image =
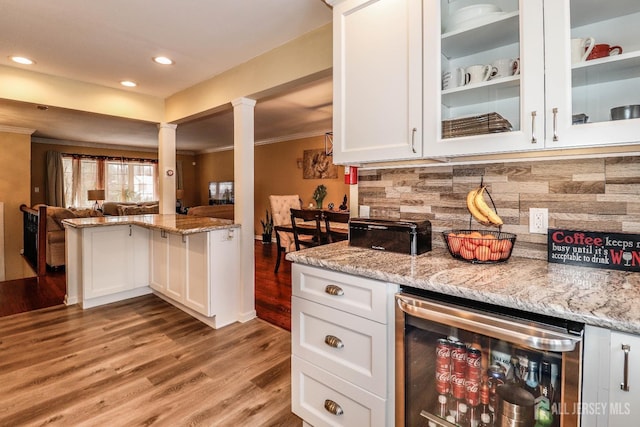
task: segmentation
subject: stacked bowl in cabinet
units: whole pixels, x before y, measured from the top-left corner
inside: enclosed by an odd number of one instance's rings
[[[394,364],[393,349],[393,296],[398,290],[397,286],[378,281],[298,264],[293,264],[292,272],[292,410],[307,423],[316,427],[325,426],[376,426],[393,425],[394,409],[393,399],[394,391],[393,368]]]

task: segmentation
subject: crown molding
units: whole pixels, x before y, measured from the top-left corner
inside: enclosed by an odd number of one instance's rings
[[[281,137],[271,138],[255,141],[254,145],[257,146],[266,145],[276,143],[289,141],[307,138],[320,136],[324,136],[327,132],[331,132],[332,128],[327,130],[319,131],[315,131],[303,133],[293,134]],[[226,151],[235,149],[233,145],[226,146],[207,149],[198,152],[198,154],[203,154]]]
[[[10,133],[23,134],[32,135],[36,130],[37,129],[33,129],[18,127],[4,125],[0,125],[0,132],[6,132]]]

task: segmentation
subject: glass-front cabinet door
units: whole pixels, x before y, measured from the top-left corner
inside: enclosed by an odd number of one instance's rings
[[[424,79],[424,157],[531,150],[544,148],[544,45],[542,0],[439,0],[425,2],[424,27],[425,46]]]
[[[545,22],[547,118],[547,148],[627,144],[640,141],[640,24],[640,0],[545,0],[544,18]]]

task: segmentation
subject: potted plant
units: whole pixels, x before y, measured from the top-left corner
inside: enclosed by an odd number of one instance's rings
[[[266,219],[261,219],[260,221],[263,228],[262,239],[262,243],[271,243],[272,239],[273,225],[274,227],[273,221],[273,217],[270,215],[268,210],[266,210]]]
[[[318,209],[322,209],[322,205],[323,201],[327,194],[327,190],[325,186],[323,185],[318,185],[314,192],[312,197],[313,199],[316,203],[316,208]]]

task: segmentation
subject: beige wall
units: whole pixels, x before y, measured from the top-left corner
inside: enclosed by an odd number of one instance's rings
[[[4,231],[5,239],[4,245],[5,253],[5,280],[11,280],[35,276],[20,253],[23,246],[23,223],[22,214],[19,209],[21,204],[29,205],[30,200],[30,178],[26,172],[30,170],[31,146],[31,138],[30,134],[20,134],[4,132],[0,132],[0,197],[5,209],[4,215],[5,219]]]
[[[31,205],[45,202],[46,152],[50,150],[66,153],[95,155],[98,156],[119,156],[136,158],[155,159],[159,158],[157,152],[139,151],[120,149],[109,149],[83,146],[41,143],[35,142],[31,144],[31,200]],[[188,206],[195,202],[198,198],[196,190],[196,166],[192,165],[195,160],[195,156],[191,155],[183,155],[179,154],[176,158],[177,161],[182,161],[183,167],[183,183],[185,190],[185,198],[184,203]],[[39,187],[39,193],[35,192],[35,187]]]
[[[197,155],[197,191],[198,199],[195,204],[198,205],[204,205],[208,204],[208,183],[212,181],[234,181],[234,154],[233,150],[227,150],[211,153]]]
[[[345,194],[349,197],[349,186],[344,184],[344,170],[343,166],[338,166],[338,177],[334,179],[303,179],[303,170],[297,166],[297,159],[302,159],[304,150],[317,149],[324,149],[324,136],[313,137],[256,146],[255,153],[255,212],[254,235],[260,235],[263,231],[259,220],[264,218],[266,209],[270,210],[268,198],[270,194],[298,194],[306,207],[313,200],[312,195],[316,187],[321,184],[327,186],[327,196],[322,204],[326,208],[331,201],[337,206],[341,204]],[[203,154],[198,156],[201,203],[207,203],[207,194],[206,190],[209,181],[233,180],[233,151],[228,151]]]

